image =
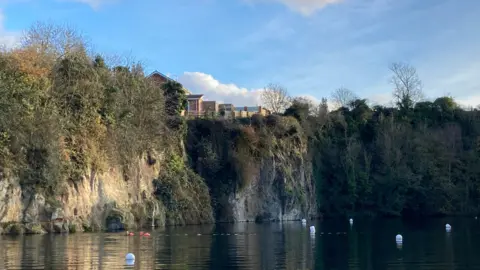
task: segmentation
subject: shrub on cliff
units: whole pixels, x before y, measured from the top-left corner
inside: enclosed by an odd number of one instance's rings
[[[243,189],[249,185],[254,179],[258,179],[261,166],[265,159],[282,160],[274,170],[279,170],[279,179],[286,178],[288,183],[296,180],[287,174],[291,166],[285,159],[301,158],[305,150],[305,139],[300,126],[295,118],[274,115],[269,117],[257,116],[251,119],[222,120],[198,119],[188,121],[188,133],[186,141],[186,148],[192,168],[204,178],[210,190],[213,205],[217,216],[222,217],[229,215],[223,211],[227,211],[228,199],[231,194]],[[297,186],[289,184],[293,191]]]
[[[171,224],[197,224],[213,222],[213,219],[208,188],[202,178],[185,165],[182,157],[175,153],[171,153],[166,165],[160,173],[159,177],[152,182],[155,188],[154,193],[167,209],[166,216],[167,222]]]
[[[159,86],[144,76],[142,68],[137,64],[126,66],[108,67],[101,56],[91,58],[87,52],[86,45],[81,36],[71,29],[52,25],[38,24],[25,34],[23,45],[18,48],[0,52],[0,166],[5,173],[14,173],[20,176],[22,186],[28,190],[42,190],[48,195],[60,194],[66,181],[76,182],[89,172],[102,172],[108,165],[119,164],[128,172],[133,161],[152,149],[163,147],[166,135],[164,97]]]
[[[291,107],[286,110],[285,115],[291,115],[299,120],[303,130],[309,137],[309,155],[312,161],[314,175],[318,189],[317,194],[320,212],[327,215],[375,214],[384,215],[439,215],[465,213],[475,214],[479,212],[480,188],[480,172],[475,164],[480,163],[480,155],[478,144],[480,136],[480,110],[461,108],[451,97],[440,97],[432,102],[419,100],[419,79],[414,68],[402,65],[396,65],[392,75],[395,88],[393,95],[395,106],[389,107],[369,105],[367,100],[356,97],[344,89],[335,93],[335,101],[343,106],[328,112],[326,100],[315,106],[293,102]]]

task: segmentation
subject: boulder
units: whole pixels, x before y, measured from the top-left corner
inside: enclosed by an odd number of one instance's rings
[[[63,220],[64,218],[64,213],[63,209],[59,208],[54,208],[51,215],[51,219],[52,221],[59,220]]]
[[[53,221],[52,228],[54,233],[68,233],[69,231],[69,225],[67,221],[55,221],[54,223]]]
[[[24,234],[25,230],[25,229],[23,225],[18,223],[12,223],[10,224],[9,224],[5,227],[4,234],[13,235],[20,235]]]
[[[39,223],[29,223],[25,225],[25,234],[45,234],[46,232],[43,228]]]

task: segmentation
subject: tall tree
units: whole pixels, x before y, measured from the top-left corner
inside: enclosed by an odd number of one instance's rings
[[[265,87],[261,94],[261,98],[262,102],[266,108],[270,109],[274,113],[283,113],[291,103],[291,99],[286,88],[277,84],[271,83]]]
[[[352,102],[358,98],[354,92],[344,87],[340,87],[333,92],[331,96],[333,102],[336,107],[342,107],[349,108],[351,103]]]
[[[423,98],[422,83],[414,67],[404,63],[393,63],[390,67],[390,69],[393,73],[391,80],[392,84],[394,85],[393,96],[397,106],[402,110],[409,110],[413,108],[415,104]]]

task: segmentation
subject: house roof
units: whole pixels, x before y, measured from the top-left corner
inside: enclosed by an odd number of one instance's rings
[[[175,80],[162,73],[157,71],[157,70],[153,71],[148,77],[151,77],[155,75],[160,76],[166,80],[168,81],[172,81],[179,82]],[[184,89],[188,95],[190,92],[190,91],[184,87]]]
[[[164,74],[159,72],[156,70],[152,72],[148,77],[152,77],[154,75],[158,75],[166,79],[167,80],[171,80],[175,81]]]
[[[201,94],[190,94],[192,95],[187,95],[187,99],[199,99],[203,97],[205,95]]]

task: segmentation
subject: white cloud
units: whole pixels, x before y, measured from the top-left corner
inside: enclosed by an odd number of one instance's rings
[[[462,99],[456,99],[456,102],[461,106],[467,108],[475,108],[479,106],[480,106],[480,95],[473,95],[469,97]]]
[[[288,8],[305,16],[309,16],[328,5],[342,2],[344,0],[247,0],[248,2],[271,1],[280,3],[288,7]]]
[[[0,8],[0,45],[1,47],[10,48],[17,46],[20,41],[20,33],[16,32],[12,32],[5,29],[4,27],[4,23],[5,17],[2,10]]]
[[[207,100],[216,101],[220,103],[231,103],[237,106],[253,106],[262,105],[261,94],[264,88],[257,88],[249,89],[238,86],[232,83],[223,83],[214,78],[212,75],[199,72],[185,72],[180,76],[178,77],[178,81],[193,94],[204,94],[204,99]],[[305,95],[299,94],[294,97],[300,97],[309,100],[314,104],[320,104],[321,100],[312,95],[304,94]]]
[[[223,83],[213,77],[212,75],[200,72],[185,72],[176,79],[194,94],[204,94],[204,99],[207,100],[216,101],[219,103],[231,103],[238,107],[243,106],[254,106],[261,105],[261,92],[264,88],[256,88],[248,89],[232,83]],[[376,93],[369,95],[366,97],[370,105],[394,106],[391,92],[384,92],[382,93]],[[480,95],[472,95],[455,98],[458,104],[466,108],[471,108],[480,105]],[[297,94],[295,96],[310,100],[313,104],[317,105],[322,101],[319,97],[307,94]],[[328,100],[328,105],[330,109],[335,109],[335,105]],[[442,95],[448,95],[446,93]]]
[[[204,94],[205,100],[214,100],[220,103],[231,103],[237,106],[253,106],[260,105],[260,94],[263,88],[255,89],[249,89],[238,86],[232,83],[223,83],[217,80],[211,75],[200,72],[185,72],[178,77],[178,81],[183,84],[183,86],[189,90],[194,94]]]
[[[373,94],[369,97],[367,99],[370,104],[370,105],[393,106],[392,95],[391,93],[379,93],[377,94]]]

